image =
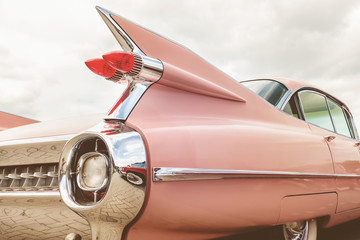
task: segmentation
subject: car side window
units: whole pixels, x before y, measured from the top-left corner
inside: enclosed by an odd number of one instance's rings
[[[344,135],[348,137],[352,137],[350,132],[348,122],[345,115],[344,114],[343,108],[333,101],[329,99],[328,98],[329,107],[333,121],[335,128],[336,132],[340,134]]]
[[[326,97],[322,95],[315,92],[308,91],[304,91],[299,93],[299,95],[304,115],[305,120],[308,122],[331,131],[334,131],[334,129],[329,111],[328,109]]]

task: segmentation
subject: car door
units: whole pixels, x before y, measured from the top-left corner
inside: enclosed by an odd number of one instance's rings
[[[323,141],[328,144],[333,160],[338,196],[338,203],[337,212],[340,212],[360,207],[360,156],[358,142],[355,136],[355,130],[353,126],[349,112],[346,109],[340,102],[333,98],[321,93],[313,91],[306,90],[299,92],[299,97],[301,104],[303,114],[305,119],[309,124],[312,131],[323,137]]]

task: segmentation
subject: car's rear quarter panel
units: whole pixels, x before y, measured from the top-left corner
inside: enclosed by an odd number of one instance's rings
[[[250,92],[246,99],[246,103],[232,101],[195,94],[159,85],[153,85],[140,101],[126,122],[142,132],[147,144],[151,168],[162,167],[275,171],[285,171],[315,173],[334,173],[331,157],[327,144],[318,135],[313,135],[307,124],[280,111]],[[334,200],[335,188],[335,179],[308,178],[282,179],[236,179],[166,182],[153,182],[148,179],[151,184],[146,206],[142,215],[128,233],[128,239],[141,239],[148,235],[161,239],[199,239],[199,234],[207,233],[214,236],[222,232],[232,232],[241,228],[259,225],[271,225],[279,223],[282,197],[321,193],[332,193],[323,203],[328,203]],[[319,214],[334,214],[337,202],[326,206]],[[316,209],[307,209],[317,218]],[[284,207],[291,208],[292,202]]]

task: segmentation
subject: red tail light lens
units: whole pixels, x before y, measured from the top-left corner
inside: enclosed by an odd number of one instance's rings
[[[134,56],[132,54],[124,52],[109,52],[111,53],[104,54],[103,57],[105,60],[110,66],[123,73],[127,73],[131,71],[133,69],[135,62]]]
[[[93,72],[96,74],[106,78],[110,78],[115,74],[116,70],[109,65],[104,59],[92,59],[85,62],[86,66]]]

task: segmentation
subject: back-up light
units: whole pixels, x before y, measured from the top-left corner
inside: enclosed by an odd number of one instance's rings
[[[162,75],[163,70],[163,66],[160,60],[145,56],[134,53],[123,52],[119,51],[115,51],[103,55],[103,59],[95,59],[85,62],[89,69],[95,73],[108,79],[118,82],[125,75],[133,77],[139,77],[144,80],[154,82],[160,79]]]

